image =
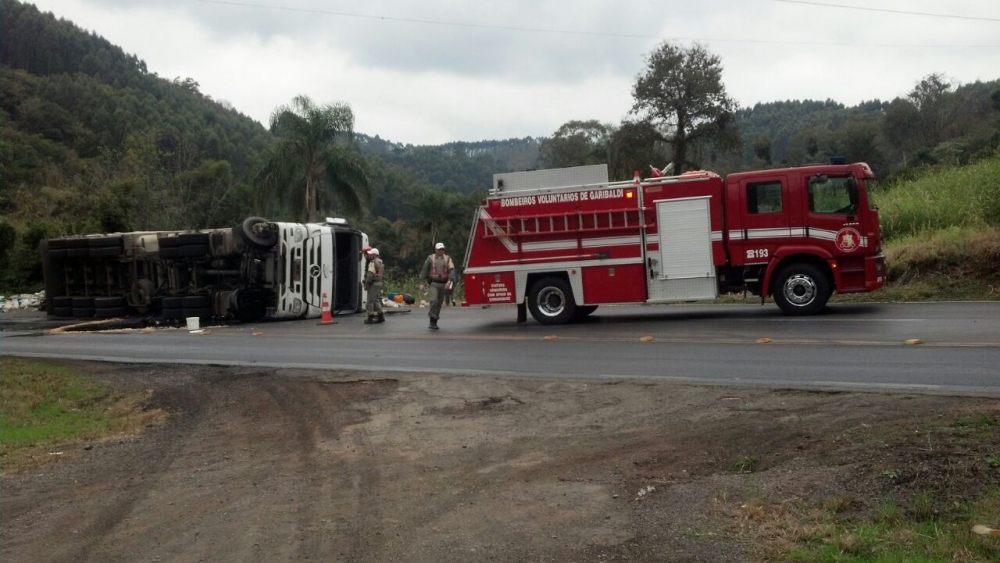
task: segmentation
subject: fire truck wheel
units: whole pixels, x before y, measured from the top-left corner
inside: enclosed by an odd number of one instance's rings
[[[783,312],[790,315],[810,315],[818,313],[824,308],[831,294],[831,287],[827,276],[815,266],[803,263],[790,265],[780,270],[774,281],[772,292],[776,303]]]
[[[270,227],[270,222],[263,218],[259,217],[249,217],[243,221],[241,228],[241,233],[244,239],[251,245],[260,249],[268,249],[274,246],[278,241],[278,233]]]
[[[533,317],[541,324],[547,325],[565,324],[574,318],[576,307],[571,288],[567,282],[559,278],[550,277],[541,279],[533,285],[528,296],[529,308]]]

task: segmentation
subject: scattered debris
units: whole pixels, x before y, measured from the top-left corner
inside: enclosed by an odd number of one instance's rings
[[[982,535],[1000,536],[1000,529],[996,529],[992,528],[982,525],[977,524],[971,529],[975,534]]]
[[[650,485],[642,488],[637,492],[636,501],[640,501],[646,496],[655,491],[655,487]]]
[[[642,342],[652,342],[656,339],[652,336],[644,336],[640,338],[641,343]]]
[[[772,339],[767,337],[763,337],[765,338],[761,338],[756,341],[757,344],[767,344],[772,342]]]
[[[543,340],[555,340],[559,338],[557,335],[545,335],[547,336],[543,337]]]
[[[256,337],[264,335],[263,334],[263,332],[257,331],[252,333],[252,336]]]
[[[920,339],[915,338],[913,339],[909,339],[904,342],[907,345],[919,345],[923,343]]]
[[[4,296],[0,295],[0,311],[5,313],[12,310],[23,309],[40,309],[44,303],[45,297],[45,290],[32,294],[20,294],[9,296]]]

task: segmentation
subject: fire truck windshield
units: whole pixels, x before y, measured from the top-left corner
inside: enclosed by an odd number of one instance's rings
[[[809,179],[809,196],[810,212],[820,214],[854,214],[858,206],[858,190],[857,181],[852,177],[828,177],[824,175],[819,175]]]

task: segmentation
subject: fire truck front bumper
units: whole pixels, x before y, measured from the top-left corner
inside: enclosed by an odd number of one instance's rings
[[[883,288],[886,284],[887,278],[887,267],[884,255],[880,254],[875,256],[866,257],[865,262],[865,268],[866,272],[865,279],[865,287],[866,291],[872,291]]]

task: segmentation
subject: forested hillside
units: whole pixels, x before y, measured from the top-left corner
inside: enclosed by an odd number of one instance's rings
[[[262,172],[282,134],[240,113],[228,103],[200,93],[196,77],[160,77],[140,59],[99,36],[17,0],[0,0],[0,273],[0,288],[28,287],[40,281],[37,245],[42,238],[65,234],[140,229],[175,229],[226,226],[247,215],[263,214],[275,219],[304,220],[297,194],[262,181]],[[413,274],[435,241],[443,240],[457,259],[463,256],[473,210],[497,172],[608,162],[613,179],[629,179],[636,168],[648,173],[650,165],[662,166],[674,157],[669,130],[651,120],[631,119],[615,125],[581,117],[553,131],[549,137],[450,143],[438,146],[406,145],[383,139],[373,131],[337,136],[342,155],[363,154],[365,176],[358,212],[330,185],[317,194],[319,216],[344,215],[371,235],[394,275]],[[963,165],[994,153],[1000,145],[1000,80],[953,86],[941,74],[914,78],[913,90],[891,101],[872,100],[850,108],[832,100],[761,103],[720,115],[718,121],[693,130],[683,167],[709,168],[720,172],[821,162],[834,154],[871,164],[880,179],[906,178],[936,165]],[[334,91],[320,105],[337,100]],[[699,135],[711,127],[714,135]]]

